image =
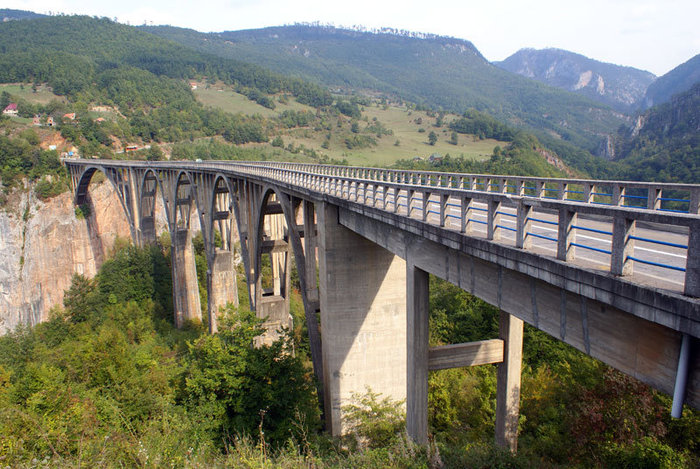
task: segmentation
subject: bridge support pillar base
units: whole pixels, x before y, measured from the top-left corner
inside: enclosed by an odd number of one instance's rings
[[[217,249],[211,266],[207,276],[208,284],[208,308],[209,330],[212,334],[216,333],[218,329],[218,325],[219,309],[231,303],[235,306],[239,306],[236,272],[234,266],[234,252]]]
[[[504,349],[503,362],[498,365],[497,380],[497,397],[495,431],[497,444],[514,452],[517,450],[517,436],[519,412],[523,334],[523,321],[508,313],[500,311],[499,337],[504,341]]]
[[[172,236],[171,252],[172,261],[173,303],[176,327],[181,328],[186,321],[201,321],[201,310],[194,251],[191,240],[190,230],[177,230]]]
[[[355,396],[371,391],[395,400],[406,399],[406,262],[378,245],[358,235],[338,223],[338,207],[328,204],[322,204],[318,213],[320,290],[325,415],[327,427],[333,435],[341,435],[347,428],[343,422],[342,407],[352,403]]]
[[[155,243],[157,238],[156,234],[155,217],[143,217],[140,221],[140,226],[138,243],[142,247]]]

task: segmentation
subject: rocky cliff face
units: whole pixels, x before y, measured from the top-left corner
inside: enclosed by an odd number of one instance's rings
[[[557,49],[536,50],[532,49],[522,49],[496,65],[507,70],[542,82],[546,84],[584,95],[597,101],[607,104],[620,111],[627,112],[636,108],[644,97],[645,90],[656,78],[651,73],[629,67],[625,67],[593,60],[579,54]]]
[[[29,191],[16,192],[10,198],[8,207],[0,213],[0,334],[4,334],[21,324],[33,325],[46,319],[52,306],[62,305],[64,291],[69,288],[72,275],[78,273],[92,277],[112,248],[117,237],[130,238],[130,232],[127,220],[118,198],[114,195],[110,183],[92,186],[93,213],[86,219],[76,217],[71,194],[66,193],[45,202],[40,201]]]

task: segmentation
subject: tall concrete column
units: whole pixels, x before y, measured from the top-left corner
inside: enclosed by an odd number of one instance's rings
[[[407,366],[407,397],[406,426],[409,437],[418,444],[427,444],[428,430],[428,388],[429,354],[429,277],[428,273],[408,263],[407,268]]]
[[[182,327],[186,320],[201,320],[201,308],[196,271],[195,256],[192,244],[190,231],[186,229],[176,230],[172,236],[171,251],[172,261],[173,302],[176,328]]]
[[[234,252],[216,248],[213,260],[207,273],[207,280],[209,328],[211,334],[218,332],[218,315],[220,308],[231,302],[235,306],[239,305],[236,273],[234,265]]]
[[[341,407],[351,403],[353,394],[364,394],[368,386],[374,392],[396,400],[403,400],[406,396],[406,267],[404,261],[383,248],[338,224],[338,208],[330,204],[320,204],[317,216],[319,250],[320,292],[325,415],[327,427],[334,436],[345,432]]]
[[[140,226],[140,237],[139,242],[142,247],[156,242],[156,231],[155,216],[144,216],[146,217],[141,217],[139,222]]]
[[[497,397],[495,430],[496,436],[496,443],[500,446],[507,448],[514,452],[517,450],[517,444],[521,375],[523,331],[523,321],[501,310],[500,315],[499,336],[504,342],[504,361],[498,365],[497,382]]]

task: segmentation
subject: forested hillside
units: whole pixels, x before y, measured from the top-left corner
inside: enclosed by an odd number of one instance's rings
[[[268,93],[287,91],[313,105],[318,100],[324,105],[330,97],[327,92],[308,83],[274,74],[260,67],[235,60],[226,60],[197,52],[168,41],[158,39],[135,28],[119,24],[105,18],[101,19],[76,16],[38,18],[30,21],[14,21],[3,24],[0,30],[0,82],[34,81],[48,82],[58,94],[76,95],[81,92],[91,92],[90,85],[96,78],[97,74],[120,67],[131,67],[145,70],[155,75],[177,78],[192,78],[196,76],[206,76],[230,83],[234,82]]]
[[[541,84],[498,68],[488,63],[470,42],[447,37],[421,36],[396,31],[368,32],[311,25],[295,25],[255,30],[204,34],[190,30],[167,27],[145,27],[146,31],[222,57],[239,59],[262,65],[278,72],[301,76],[332,87],[371,88],[428,106],[460,113],[472,107],[519,126],[524,125],[589,150],[595,150],[603,135],[617,128],[623,120],[606,106],[583,97]]]
[[[616,161],[621,165],[617,168],[620,177],[624,179],[695,183],[700,182],[700,81],[689,90],[676,96],[669,102],[652,108],[640,115],[635,126],[631,128],[621,128],[618,134],[616,148]]]

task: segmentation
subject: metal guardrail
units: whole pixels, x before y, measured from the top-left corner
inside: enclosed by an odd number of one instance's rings
[[[70,164],[89,166],[135,166],[193,171],[212,171],[254,176],[325,194],[408,217],[473,236],[483,236],[488,240],[512,244],[515,248],[536,250],[533,241],[540,240],[551,245],[557,259],[572,263],[576,258],[576,248],[606,256],[607,268],[613,275],[628,276],[634,274],[633,265],[637,263],[671,272],[683,272],[682,289],[686,295],[700,297],[700,218],[697,214],[700,185],[537,178],[406,171],[290,163],[254,162],[132,162],[108,160],[65,160]],[[687,192],[689,198],[673,198],[687,204],[693,213],[680,213],[661,208],[663,191]],[[639,251],[656,255],[668,254],[673,261],[664,261],[637,254],[635,244]],[[646,200],[646,207],[624,205],[624,200]],[[635,195],[630,191],[647,190],[647,197]],[[612,204],[599,199],[604,196],[612,196]],[[662,246],[668,253],[644,246]],[[613,187],[611,192],[600,192],[600,187]],[[675,231],[673,240],[668,240],[669,230]],[[643,237],[638,224],[645,224]],[[601,236],[594,239],[580,232]],[[479,186],[499,190],[478,190]],[[568,194],[580,195],[584,197],[570,198]],[[583,239],[593,239],[587,244]],[[527,193],[534,187],[535,193]]]

